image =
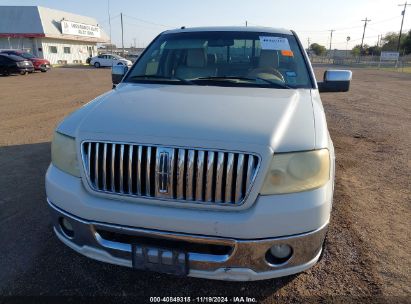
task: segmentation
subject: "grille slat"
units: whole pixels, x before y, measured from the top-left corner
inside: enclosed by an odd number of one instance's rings
[[[98,188],[99,186],[99,143],[96,143],[95,148],[95,154],[94,158],[95,162],[95,174],[94,172],[95,180],[95,184]]]
[[[117,145],[113,144],[111,146],[111,161],[110,174],[111,188],[111,192],[116,192],[116,186],[115,188],[116,183],[115,178],[116,174],[115,174],[116,156],[116,146]]]
[[[225,202],[228,203],[232,202],[232,191],[233,175],[234,159],[234,155],[233,153],[229,153],[228,155],[227,166],[226,180],[225,189]]]
[[[103,159],[102,170],[103,186],[103,190],[106,191],[107,189],[107,178],[106,174],[107,170],[107,143],[104,143],[103,152]]]
[[[236,172],[236,180],[235,193],[235,197],[234,201],[236,202],[242,197],[243,193],[242,185],[243,183],[243,176],[244,166],[244,154],[240,154],[238,157]]]
[[[215,197],[215,202],[219,203],[223,202],[222,193],[223,189],[223,185],[224,161],[224,153],[222,152],[218,152],[217,169],[216,174],[216,178]]]
[[[161,199],[232,206],[241,205],[250,190],[256,175],[259,163],[259,159],[255,155],[233,152],[211,151],[195,149],[173,148],[122,143],[96,142],[83,142],[82,147],[82,155],[87,178],[93,190],[107,193],[137,197],[157,198]]]
[[[184,199],[184,180],[185,174],[184,176],[185,160],[185,150],[183,149],[179,149],[178,152],[178,160],[177,165],[178,163],[177,172],[177,182],[176,180],[177,186],[177,192],[176,197],[179,201]]]
[[[120,145],[120,152],[119,169],[119,189],[120,193],[124,193],[124,156],[124,144]]]
[[[188,151],[187,164],[186,183],[186,200],[191,201],[194,199],[193,193],[193,189],[194,169],[194,158],[195,154],[194,150],[190,150]]]
[[[141,146],[137,146],[137,171],[136,176],[137,190],[136,194],[139,196],[142,194],[141,189],[141,184],[142,176],[141,172],[142,166],[142,148]]]
[[[91,171],[92,173],[91,168],[91,149],[92,143],[89,143],[87,146],[87,169],[88,167],[87,171],[90,175]]]
[[[248,162],[246,178],[246,192],[248,192],[250,190],[251,182],[253,175],[254,175],[255,161],[254,157],[250,156],[248,158]]]
[[[205,152],[203,151],[198,151],[197,161],[196,180],[196,187],[195,185],[196,191],[196,201],[203,201],[203,197],[204,173],[204,164]]]
[[[205,191],[205,201],[208,202],[212,202],[213,198],[213,190],[214,170],[214,166],[215,152],[208,152],[207,155],[207,167],[206,172]]]
[[[151,147],[147,147],[146,156],[146,180],[145,184],[146,186],[145,193],[147,196],[151,196],[151,178],[150,180],[151,174]]]
[[[133,158],[134,146],[132,145],[129,146],[128,161],[128,193],[131,194],[133,193],[132,186],[133,188],[133,177],[132,173],[133,165]]]

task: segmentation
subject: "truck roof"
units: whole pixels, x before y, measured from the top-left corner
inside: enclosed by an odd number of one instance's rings
[[[223,31],[244,32],[259,32],[274,33],[292,35],[294,34],[290,30],[282,28],[261,27],[247,26],[220,26],[218,27],[201,27],[183,28],[165,31],[164,33],[175,33],[192,32],[196,32],[219,31]]]

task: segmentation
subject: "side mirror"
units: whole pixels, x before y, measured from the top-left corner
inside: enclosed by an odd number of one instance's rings
[[[324,74],[324,78],[323,82],[318,82],[318,86],[319,92],[345,92],[349,91],[350,83],[352,76],[352,71],[348,70],[327,70]]]
[[[116,84],[120,83],[124,76],[127,72],[128,71],[128,67],[124,65],[116,65],[112,67],[112,81],[113,85],[118,85]]]

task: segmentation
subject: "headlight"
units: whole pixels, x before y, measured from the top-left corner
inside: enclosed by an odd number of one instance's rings
[[[330,177],[330,160],[329,151],[326,149],[319,150],[293,153],[275,154],[274,155],[270,168],[261,191],[261,195],[268,195],[289,193],[306,191],[320,187],[327,183]]]
[[[74,138],[55,132],[51,147],[51,156],[53,165],[54,165],[61,170],[74,176],[80,177],[79,163],[77,158],[76,147]]]

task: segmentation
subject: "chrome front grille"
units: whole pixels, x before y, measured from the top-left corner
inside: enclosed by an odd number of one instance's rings
[[[142,145],[123,143],[101,142],[82,142],[82,155],[84,167],[89,184],[93,190],[108,193],[136,197],[155,198],[185,202],[192,202],[209,204],[240,205],[249,192],[255,178],[259,164],[259,158],[254,155],[235,152],[217,151]]]

